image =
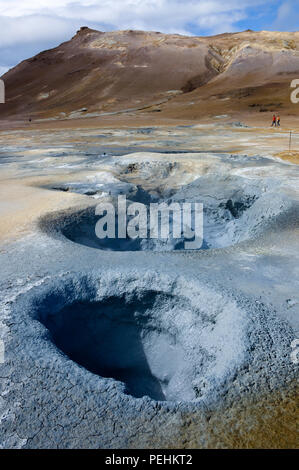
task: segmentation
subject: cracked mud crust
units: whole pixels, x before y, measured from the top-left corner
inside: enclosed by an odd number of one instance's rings
[[[0,338],[5,344],[5,362],[0,365],[0,444],[2,448],[265,448],[294,448],[298,446],[296,431],[296,405],[298,366],[291,361],[291,343],[299,335],[298,314],[298,234],[299,227],[298,166],[277,159],[274,154],[283,150],[277,136],[274,150],[271,131],[253,135],[252,130],[229,126],[195,127],[165,127],[147,129],[95,129],[52,132],[36,131],[17,135],[1,133],[0,211],[4,229],[0,234]],[[121,192],[131,201],[204,201],[207,249],[186,251],[170,244],[167,250],[120,250],[115,247],[90,246],[94,209],[97,199],[113,202]],[[132,338],[130,356],[121,347],[120,337]]]

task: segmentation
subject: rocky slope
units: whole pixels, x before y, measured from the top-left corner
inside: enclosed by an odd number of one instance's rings
[[[244,111],[250,113],[273,111],[288,114],[296,113],[297,109],[290,101],[290,84],[292,79],[299,77],[299,33],[261,32],[246,31],[241,33],[219,35],[212,37],[189,37],[151,32],[136,31],[100,32],[83,26],[71,40],[21,63],[3,76],[6,87],[6,104],[0,108],[0,119],[77,118],[131,110],[144,112],[161,112],[160,116],[198,119],[234,111]]]

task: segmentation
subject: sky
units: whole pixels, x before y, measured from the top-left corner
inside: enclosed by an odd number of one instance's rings
[[[226,32],[234,32],[248,29],[259,30],[269,30],[292,31],[298,30],[299,20],[299,0],[97,0],[0,0],[0,76],[21,61],[34,55],[43,50],[54,47],[71,38],[81,26],[86,26],[103,31],[107,31],[123,29],[134,29],[156,31],[189,35],[211,35]]]

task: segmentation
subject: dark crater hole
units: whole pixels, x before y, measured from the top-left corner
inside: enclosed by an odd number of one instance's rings
[[[135,397],[141,397],[146,395],[156,400],[163,400],[167,399],[164,392],[177,363],[181,362],[181,355],[175,346],[175,342],[169,333],[159,326],[159,322],[154,314],[161,304],[171,305],[175,300],[171,295],[149,291],[140,295],[128,296],[112,296],[97,302],[78,301],[64,307],[56,313],[44,312],[41,316],[40,320],[50,331],[54,342],[69,358],[90,371],[103,377],[115,379],[125,383],[127,393]],[[159,379],[153,371],[159,371]]]

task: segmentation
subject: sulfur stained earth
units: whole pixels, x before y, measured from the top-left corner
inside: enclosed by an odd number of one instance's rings
[[[2,130],[0,134],[0,336],[5,348],[4,360],[0,365],[0,444],[3,448],[298,448],[296,429],[297,420],[298,370],[292,345],[298,337],[299,276],[298,269],[299,202],[298,187],[299,170],[293,159],[296,153],[288,154],[288,129],[260,129],[236,122],[199,125],[189,122],[138,125],[127,122],[117,126],[110,120],[88,126],[59,128],[53,124]],[[204,209],[204,244],[200,250],[185,250],[181,244],[100,244],[94,234],[96,205],[100,202],[115,203],[119,195],[126,195],[128,201],[149,204],[153,202],[202,202]]]

